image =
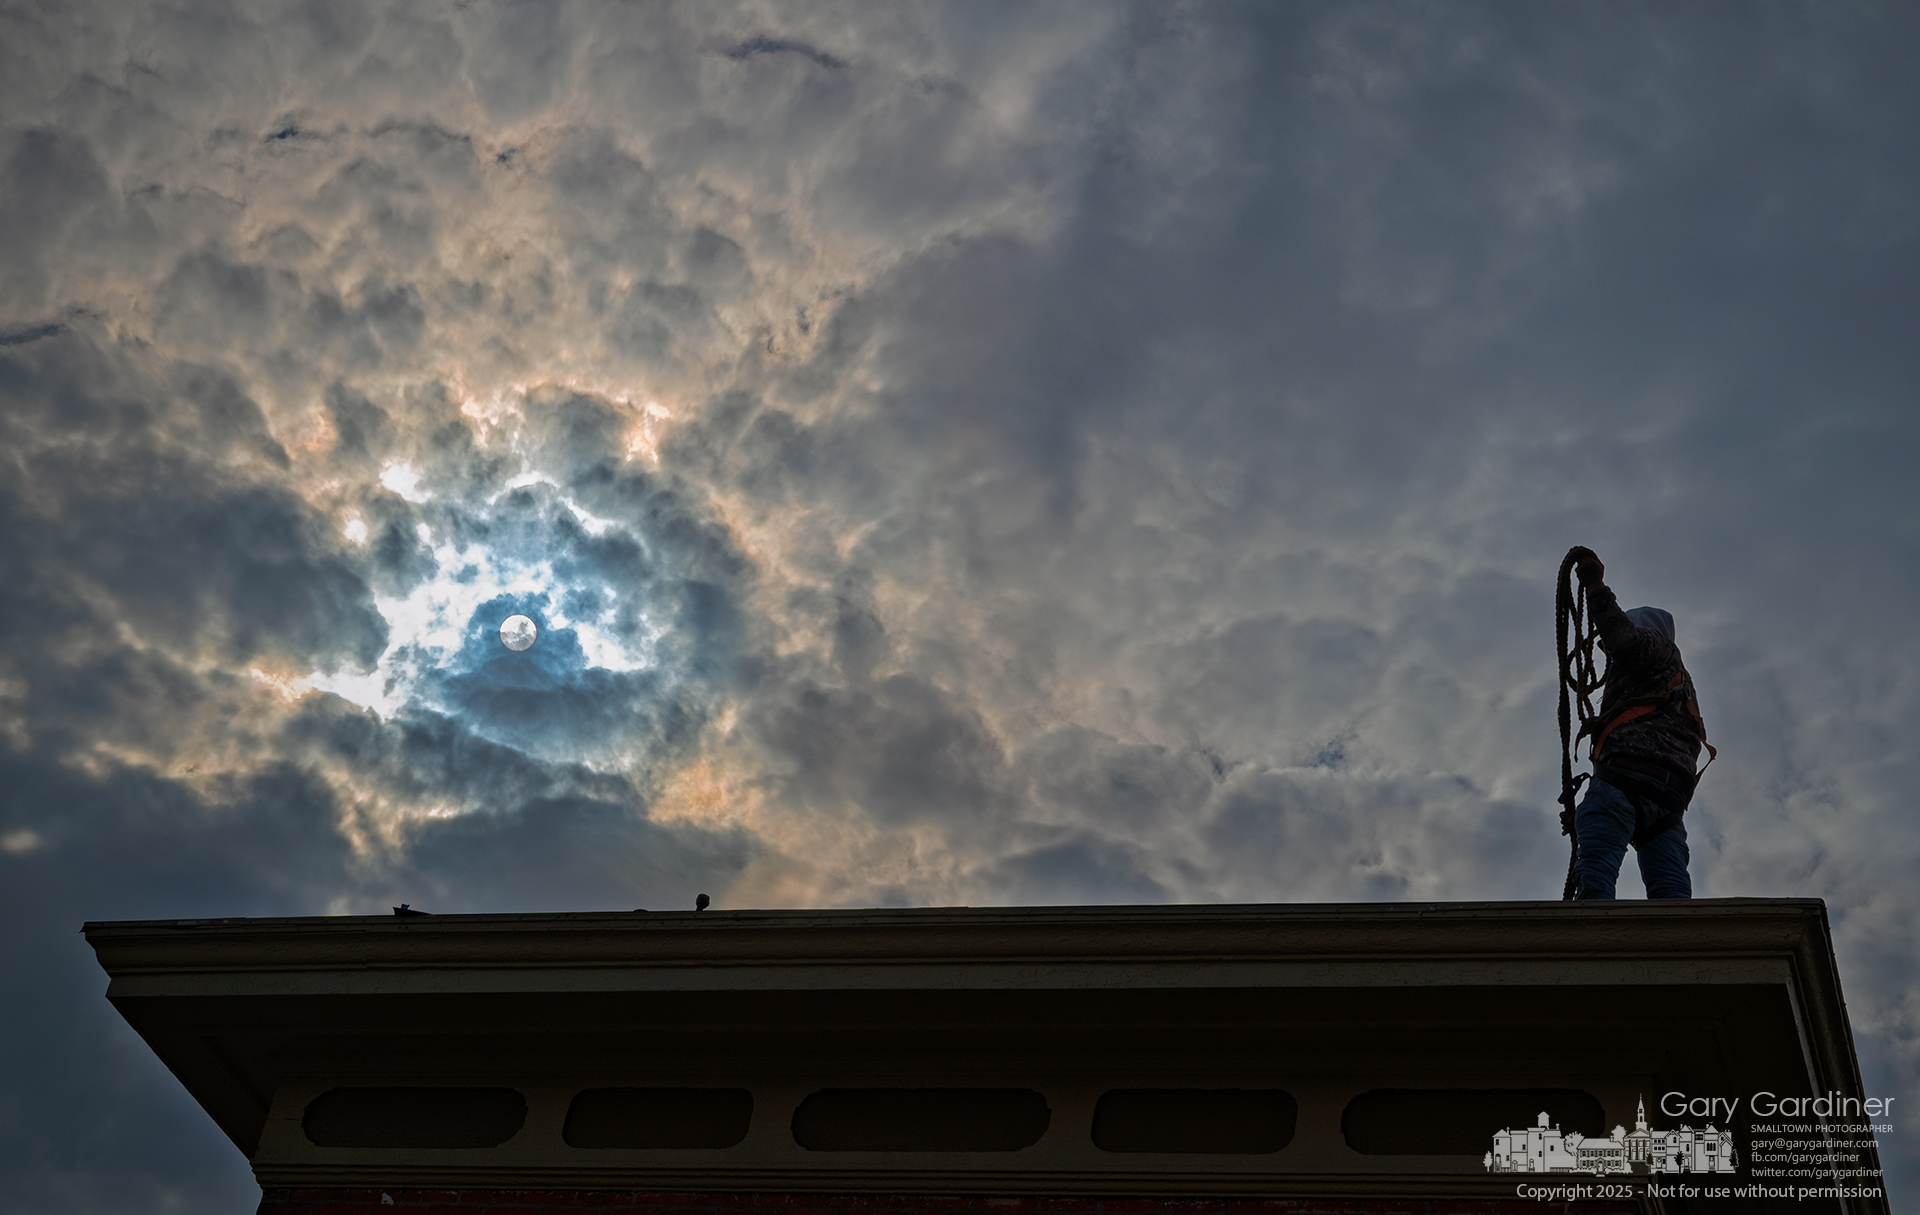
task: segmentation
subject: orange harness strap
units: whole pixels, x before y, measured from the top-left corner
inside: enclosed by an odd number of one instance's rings
[[[1646,715],[1672,702],[1682,687],[1692,692],[1690,675],[1683,666],[1661,692],[1652,696],[1635,698],[1621,704],[1607,720],[1595,737],[1589,756],[1590,760],[1597,759],[1610,733],[1619,725]],[[1717,749],[1706,741],[1706,728],[1695,696],[1689,694],[1685,702],[1687,709],[1700,728],[1702,744],[1709,753],[1708,767],[1717,757]],[[1581,733],[1590,732],[1595,722],[1589,721]],[[1696,775],[1696,779],[1707,769],[1703,766]]]

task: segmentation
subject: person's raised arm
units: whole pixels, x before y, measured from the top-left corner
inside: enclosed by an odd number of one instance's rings
[[[1633,645],[1636,627],[1619,605],[1616,596],[1604,583],[1605,566],[1592,550],[1582,547],[1575,547],[1575,574],[1587,594],[1589,620],[1601,639],[1611,660],[1624,660]]]

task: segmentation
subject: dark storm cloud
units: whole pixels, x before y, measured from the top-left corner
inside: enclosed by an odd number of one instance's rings
[[[759,847],[747,833],[657,826],[635,816],[626,802],[562,797],[527,800],[503,818],[461,817],[422,830],[410,847],[410,878],[444,910],[522,907],[553,900],[556,891],[568,890],[578,905],[626,910],[631,905],[654,910],[691,910],[695,895],[709,885],[722,886],[747,865]]]
[[[322,524],[307,502],[274,481],[288,459],[257,406],[231,377],[207,368],[175,364],[144,373],[137,360],[76,330],[24,344],[0,359],[0,422],[14,471],[0,497],[9,542],[4,552],[7,632],[16,637],[40,630],[85,635],[100,618],[118,620],[154,643],[242,665],[270,654],[313,664],[353,657],[369,663],[386,642],[386,625],[370,602],[366,582],[321,539]]]
[[[1076,839],[1005,857],[996,863],[984,880],[1004,893],[1010,903],[1024,905],[1127,903],[1155,903],[1167,901],[1171,892],[1145,874],[1146,860],[1139,850],[1099,839]]]
[[[884,825],[926,819],[948,824],[967,835],[1004,813],[1004,793],[995,786],[1006,759],[983,720],[936,685],[908,675],[896,675],[876,683],[842,689],[801,682],[763,720],[752,723],[768,747],[793,767],[780,792],[797,803],[855,804]]]
[[[1121,828],[1151,831],[1156,822],[1189,820],[1199,813],[1225,771],[1217,757],[1202,751],[1127,743],[1083,727],[1065,726],[1047,732],[1022,749],[1018,762],[1037,802],[1072,813],[1097,818]]]
[[[327,387],[325,399],[326,408],[335,432],[334,454],[341,462],[377,460],[385,451],[390,441],[391,421],[386,412],[346,384],[337,382]]]
[[[28,903],[13,970],[88,1013],[59,1017],[8,989],[27,1043],[65,1043],[7,1068],[0,1119],[56,1098],[67,1132],[18,1164],[39,1210],[143,1209],[245,1190],[232,1155],[100,1007],[67,929],[89,916],[684,904],[694,888],[761,904],[1551,897],[1566,861],[1554,824],[1550,574],[1569,543],[1598,547],[1623,598],[1672,609],[1721,755],[1689,819],[1700,893],[1826,896],[1870,1089],[1899,1093],[1920,1074],[1912,893],[1915,682],[1913,485],[1920,23],[1894,10],[1416,5],[802,9],[497,3],[445,11],[357,4],[9,18],[0,146],[0,390],[10,475],[0,485],[0,740],[17,776],[0,802],[0,861]],[[502,650],[498,618],[517,609],[543,622],[534,651]]]

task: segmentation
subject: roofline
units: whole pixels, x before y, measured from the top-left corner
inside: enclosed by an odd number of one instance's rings
[[[1526,902],[1206,905],[556,913],[91,922],[83,930],[101,965],[115,981],[215,975],[287,975],[374,971],[431,973],[513,971],[529,977],[545,972],[617,969],[629,973],[752,968],[1001,967],[1029,962],[1136,967],[1145,963],[1471,962],[1475,960],[1557,962],[1760,958],[1791,959],[1817,1020],[1824,1005],[1845,1022],[1824,903],[1817,899],[1729,899],[1607,903]]]
[[[87,921],[80,930],[96,949],[155,948],[163,942],[221,942],[227,948],[274,939],[307,941],[314,961],[329,952],[324,942],[349,937],[363,948],[428,938],[469,957],[477,946],[454,944],[484,939],[505,942],[563,935],[582,939],[605,935],[627,941],[623,961],[639,938],[672,954],[682,950],[679,939],[700,939],[699,953],[754,952],[749,944],[770,937],[833,940],[857,953],[890,952],[926,934],[962,933],[993,955],[1005,952],[993,943],[996,931],[1016,933],[1027,948],[1064,929],[1081,940],[1098,940],[1101,928],[1132,932],[1147,926],[1187,937],[1198,931],[1259,934],[1265,954],[1276,947],[1320,952],[1304,934],[1338,933],[1342,952],[1364,939],[1443,924],[1457,931],[1483,925],[1509,934],[1517,924],[1537,924],[1558,936],[1571,931],[1606,937],[1632,927],[1635,953],[1653,944],[1699,933],[1749,935],[1733,925],[1826,925],[1825,901],[1815,898],[1734,898],[1685,900],[1584,902],[1557,901],[1099,905],[1084,906],[711,910],[707,911],[559,912]],[[1139,957],[1137,939],[1125,952]]]
[[[1109,963],[1421,959],[1427,962],[1600,959],[1773,958],[1789,961],[1811,1034],[1810,1055],[1825,1055],[1814,1043],[1852,1042],[1824,901],[1813,897],[1674,900],[1218,904],[518,913],[91,921],[81,929],[111,978],[364,971],[517,971],[777,967],[1002,965],[1027,961]],[[1859,1092],[1858,1066],[1850,1052],[1816,1062],[1822,1080]]]
[[[419,984],[437,987],[436,973],[470,991],[512,971],[521,991],[542,973],[591,971],[711,976],[765,968],[791,974],[851,967],[866,972],[996,970],[1025,963],[1080,964],[1107,973],[1157,962],[1226,963],[1382,963],[1413,960],[1432,966],[1531,962],[1534,975],[1553,974],[1554,963],[1683,964],[1689,959],[1769,959],[1787,964],[1809,1038],[1803,1045],[1819,1083],[1861,1092],[1855,1052],[1831,1047],[1852,1040],[1823,900],[1799,897],[1686,900],[1128,905],[1116,906],[527,913],[207,919],[89,922],[82,929],[118,992],[201,985],[219,976],[305,976],[308,984],[330,975],[410,972]]]

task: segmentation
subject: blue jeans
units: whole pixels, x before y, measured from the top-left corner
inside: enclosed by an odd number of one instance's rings
[[[1628,845],[1636,831],[1661,819],[1667,812],[1647,798],[1596,779],[1591,780],[1576,812],[1579,857],[1577,868],[1579,888],[1576,897],[1581,900],[1614,900],[1615,884]],[[1690,857],[1683,816],[1676,816],[1672,825],[1634,848],[1648,898],[1691,898],[1691,885],[1687,867]]]

